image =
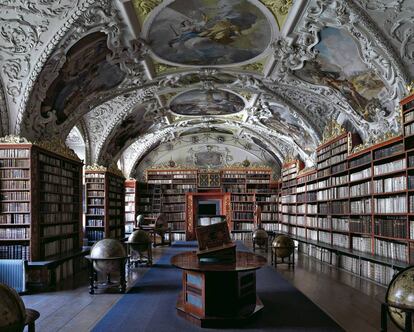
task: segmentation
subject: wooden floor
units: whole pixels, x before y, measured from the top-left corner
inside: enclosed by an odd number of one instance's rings
[[[380,304],[385,294],[385,288],[329,266],[306,256],[299,255],[298,261],[294,272],[283,265],[278,267],[278,271],[290,282],[330,316],[347,331],[362,332],[379,331],[380,319]],[[87,275],[84,273],[79,275],[74,279],[67,280],[57,291],[23,296],[26,307],[38,310],[41,315],[36,324],[36,331],[42,332],[65,331],[78,332],[89,331],[122,296],[118,293],[89,295],[88,288]],[[138,268],[129,272],[129,285],[133,285],[147,270],[147,268]],[[155,260],[163,254],[164,248],[155,248],[154,252]],[[389,331],[398,331],[394,327],[389,324]]]

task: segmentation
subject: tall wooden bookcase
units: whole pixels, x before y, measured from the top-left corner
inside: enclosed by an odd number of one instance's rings
[[[16,259],[29,260],[27,284],[29,288],[42,288],[52,286],[62,279],[79,271],[83,264],[83,256],[86,252],[82,250],[83,231],[82,226],[82,163],[77,156],[60,141],[51,141],[32,144],[25,139],[13,136],[0,138],[0,259]]]
[[[280,231],[289,234],[300,242],[302,250],[317,258],[383,284],[388,284],[396,270],[414,263],[414,240],[412,234],[411,214],[414,210],[411,194],[410,177],[410,156],[412,152],[407,146],[407,137],[395,137],[368,147],[360,145],[355,150],[354,146],[359,142],[358,138],[348,133],[343,133],[332,138],[317,149],[317,161],[316,168],[297,175],[296,180],[286,179],[282,186]]]
[[[81,186],[82,162],[73,154],[62,148],[61,151],[56,151],[56,146],[41,144],[36,145],[15,137],[7,137],[0,140],[0,200],[1,204],[0,221],[0,258],[5,259],[23,259],[34,261],[49,259],[63,254],[80,250],[82,241],[81,204],[82,192]]]
[[[90,245],[104,238],[124,239],[125,234],[125,190],[124,183],[125,179],[119,170],[96,165],[86,166],[85,173],[85,222],[86,236]]]
[[[150,169],[146,171],[147,184],[140,184],[138,211],[148,219],[154,219],[158,213],[164,213],[168,219],[176,239],[184,239],[183,235],[186,229],[186,192],[204,192],[231,193],[231,220],[232,230],[236,239],[243,239],[250,235],[253,228],[254,214],[254,204],[262,205],[262,218],[266,230],[274,230],[276,223],[279,186],[270,187],[272,170],[267,167],[234,167],[215,170],[205,170],[194,168],[186,168],[172,167],[168,168]]]

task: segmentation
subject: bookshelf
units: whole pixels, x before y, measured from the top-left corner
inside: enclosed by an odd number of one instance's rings
[[[129,234],[133,232],[133,229],[135,225],[137,215],[138,215],[137,211],[139,199],[139,193],[138,182],[134,179],[126,179],[125,182],[125,234]]]
[[[175,239],[184,239],[186,228],[186,193],[201,192],[231,193],[231,223],[236,239],[244,239],[253,229],[254,213],[253,209],[256,202],[264,206],[266,210],[262,212],[262,218],[267,218],[265,228],[272,231],[275,227],[272,223],[277,219],[277,208],[271,206],[278,201],[278,191],[280,186],[270,188],[271,177],[272,173],[271,169],[266,167],[234,167],[215,170],[207,170],[192,168],[167,167],[169,168],[147,169],[146,174],[146,183],[141,184],[138,209],[140,214],[144,214],[149,220],[154,219],[160,212],[164,213],[169,221]]]
[[[82,252],[82,211],[81,207],[82,193],[82,163],[75,154],[59,141],[31,143],[25,139],[14,136],[9,136],[0,139],[0,200],[1,204],[0,219],[0,259],[20,259],[29,261],[28,284],[53,284],[79,270],[79,260],[73,257]]]
[[[410,168],[409,161],[410,151],[406,149],[406,139],[401,136],[392,138],[369,147],[353,149],[361,141],[353,134],[341,132],[317,148],[317,163],[315,169],[300,173],[295,178],[290,175],[291,164],[287,164],[281,172],[289,176],[282,182],[281,208],[282,211],[278,231],[289,234],[300,242],[300,249],[309,255],[382,284],[387,284],[396,270],[414,263],[414,251],[410,205]]]
[[[86,236],[89,246],[104,238],[124,239],[125,233],[125,195],[124,178],[122,174],[118,169],[105,167],[96,165],[90,165],[85,168],[84,180],[85,182],[85,222]]]

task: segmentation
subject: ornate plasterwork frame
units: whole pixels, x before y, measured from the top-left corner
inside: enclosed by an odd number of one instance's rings
[[[373,140],[385,131],[399,132],[400,124],[397,118],[397,112],[393,112],[387,117],[379,109],[376,121],[369,122],[354,110],[340,93],[328,87],[314,85],[301,80],[291,75],[292,70],[300,69],[306,60],[310,60],[314,54],[311,49],[319,42],[318,34],[326,25],[338,28],[346,28],[351,35],[358,40],[363,60],[368,66],[376,71],[383,79],[391,91],[391,100],[396,105],[404,93],[404,86],[408,79],[403,66],[396,53],[368,16],[357,6],[353,0],[312,0],[307,6],[302,18],[289,38],[296,41],[291,48],[285,47],[286,43],[274,43],[275,54],[282,55],[282,61],[279,62],[271,76],[276,81],[292,84],[300,88],[320,94],[329,99],[337,105],[339,110],[347,114],[348,118],[359,131],[364,140]]]

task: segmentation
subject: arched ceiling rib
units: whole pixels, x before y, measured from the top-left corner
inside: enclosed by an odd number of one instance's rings
[[[383,0],[369,0],[295,1],[239,0],[231,2],[220,0],[160,0],[152,1],[79,0],[75,4],[68,0],[56,2],[47,0],[37,4],[8,0],[0,4],[4,32],[0,37],[0,74],[3,82],[8,117],[2,112],[2,125],[12,123],[10,131],[35,139],[59,135],[64,139],[75,125],[82,128],[84,137],[89,137],[88,162],[110,162],[111,157],[119,157],[123,151],[135,150],[138,141],[147,146],[134,154],[138,158],[162,141],[176,137],[179,127],[187,130],[200,127],[197,115],[207,126],[230,126],[260,137],[281,160],[293,152],[311,164],[314,147],[318,145],[326,122],[335,119],[356,129],[366,141],[372,140],[386,132],[399,130],[398,113],[394,108],[405,93],[404,86],[413,76],[414,40],[413,35],[412,2],[405,0],[390,2]],[[181,94],[179,109],[187,111],[180,115],[171,112],[169,106]],[[238,100],[233,93],[244,99],[243,111],[229,107]],[[336,38],[345,48],[333,48],[329,41]],[[195,90],[202,101],[194,105]],[[74,68],[79,68],[84,76],[75,74]],[[134,123],[139,124],[132,130],[126,128]]]

